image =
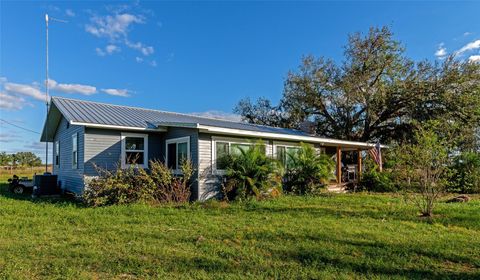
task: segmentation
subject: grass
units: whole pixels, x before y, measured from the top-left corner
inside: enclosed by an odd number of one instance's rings
[[[0,279],[134,279],[157,278],[180,279],[242,279],[246,278],[315,279],[381,279],[385,278],[404,279],[480,279],[480,202],[479,197],[466,204],[452,204],[440,203],[432,221],[419,218],[415,209],[404,203],[401,197],[393,195],[346,194],[315,197],[297,197],[287,196],[271,201],[226,204],[219,202],[181,206],[167,206],[159,207],[144,205],[117,206],[98,208],[86,208],[77,203],[59,200],[32,200],[27,197],[8,194],[2,184],[0,191]]]

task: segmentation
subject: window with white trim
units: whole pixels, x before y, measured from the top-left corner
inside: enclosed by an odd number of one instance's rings
[[[180,173],[182,163],[186,160],[190,160],[190,137],[190,136],[166,140],[166,160],[167,166],[175,172]]]
[[[292,158],[300,149],[300,147],[286,146],[276,146],[276,158],[285,168],[289,168],[291,166],[292,162]]]
[[[227,155],[233,154],[237,154],[241,153],[241,150],[247,150],[251,148],[256,143],[248,142],[244,140],[238,139],[233,139],[221,138],[215,139],[214,137],[213,144],[213,148],[214,170],[219,173],[225,172],[225,169],[227,164],[226,160],[228,160]],[[263,145],[264,150],[266,154],[266,147],[267,146]]]
[[[55,160],[55,166],[57,166],[57,168],[60,164],[60,145],[58,139],[55,143],[55,157],[54,162]]]
[[[125,168],[134,165],[138,167],[146,168],[148,165],[148,134],[121,133],[122,142],[122,151],[122,167]]]
[[[78,133],[76,133],[72,135],[72,169],[74,169],[78,168]]]

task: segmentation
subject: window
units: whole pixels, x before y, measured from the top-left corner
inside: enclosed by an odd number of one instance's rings
[[[75,169],[78,167],[78,134],[76,133],[72,135],[72,168]]]
[[[219,173],[223,173],[225,169],[227,164],[226,160],[229,160],[225,157],[230,154],[240,154],[242,150],[247,150],[251,148],[255,143],[247,143],[246,140],[236,139],[214,138],[212,143],[214,144],[212,153],[214,161],[214,170]],[[266,146],[262,145],[265,153],[266,153]]]
[[[275,146],[275,150],[276,158],[285,168],[289,168],[291,166],[292,162],[292,156],[296,154],[300,147],[296,146],[276,145]]]
[[[142,134],[122,133],[121,137],[122,139],[122,167],[125,168],[133,165],[144,168],[148,166],[148,134]]]
[[[177,173],[180,173],[181,166],[184,160],[190,160],[190,136],[180,138],[170,139],[166,141],[166,154],[167,166],[172,169]]]
[[[60,150],[59,141],[56,141],[55,144],[55,157],[54,162],[55,160],[55,165],[58,166],[60,165],[60,157],[59,159]]]

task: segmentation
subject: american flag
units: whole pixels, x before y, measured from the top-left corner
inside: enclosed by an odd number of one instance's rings
[[[374,148],[373,146],[369,151],[369,153],[372,157],[374,161],[378,164],[380,171],[382,171],[382,160],[381,147],[379,142],[378,141]]]

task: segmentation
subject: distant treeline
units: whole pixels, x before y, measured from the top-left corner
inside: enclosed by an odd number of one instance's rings
[[[0,152],[0,166],[11,166],[32,167],[39,166],[43,165],[41,160],[38,156],[31,152],[19,152],[11,154],[9,154],[5,152]]]

